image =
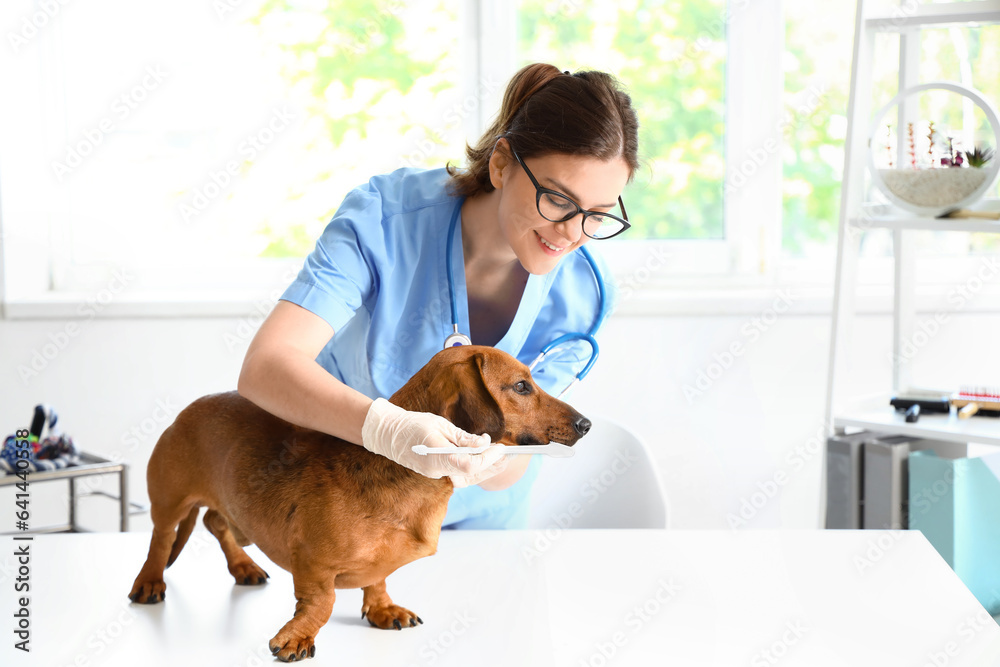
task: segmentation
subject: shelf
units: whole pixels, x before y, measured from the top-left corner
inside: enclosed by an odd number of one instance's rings
[[[993,233],[1000,233],[1000,220],[994,220],[978,218],[943,218],[923,217],[909,213],[890,204],[867,203],[861,206],[861,216],[851,216],[847,223],[852,227],[864,229],[874,228]],[[987,198],[965,208],[969,210],[1000,213],[1000,200],[993,198]]]
[[[871,228],[903,229],[962,232],[1000,233],[1000,221],[972,218],[950,218],[944,219],[938,218],[874,216],[865,218],[853,217],[849,219],[850,226],[864,229]]]
[[[903,414],[888,406],[882,409],[855,412],[834,418],[834,427],[856,427],[875,431],[921,438],[962,443],[977,443],[1000,445],[1000,418],[977,416],[962,420],[958,419],[954,412],[948,415],[938,414],[922,414],[917,423],[907,423]]]
[[[1000,0],[982,0],[970,2],[931,4],[916,4],[916,0],[907,0],[891,14],[865,17],[865,28],[881,32],[897,32],[912,28],[947,26],[953,24],[991,24],[1000,23]]]

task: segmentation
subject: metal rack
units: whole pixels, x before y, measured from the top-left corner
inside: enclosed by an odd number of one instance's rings
[[[119,501],[120,523],[120,532],[127,532],[130,512],[130,507],[134,507],[139,511],[146,511],[145,507],[129,502],[127,482],[128,474],[128,465],[123,462],[114,462],[86,452],[80,454],[81,464],[55,470],[28,472],[28,480],[30,484],[59,480],[67,480],[69,484],[69,521],[64,524],[54,524],[16,533],[3,533],[3,535],[20,535],[62,532],[85,532],[77,524],[76,500],[80,497],[91,495],[103,495]],[[119,478],[119,497],[100,491],[77,495],[75,483],[78,478],[106,474],[117,474]],[[11,486],[23,481],[15,474],[0,476],[0,487]]]

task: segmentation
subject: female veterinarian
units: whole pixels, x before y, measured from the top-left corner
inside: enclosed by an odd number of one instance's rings
[[[468,168],[404,169],[376,177],[349,193],[321,236],[296,280],[289,286],[250,344],[239,379],[239,392],[260,407],[291,422],[348,440],[430,477],[451,476],[456,486],[442,527],[513,528],[526,526],[529,490],[541,464],[538,456],[504,457],[492,449],[481,455],[417,456],[408,447],[413,444],[476,446],[488,442],[487,437],[465,433],[440,416],[405,411],[386,401],[457,332],[468,332],[472,343],[497,347],[529,364],[547,343],[567,333],[596,331],[604,299],[589,260],[578,249],[593,238],[607,238],[629,227],[620,194],[637,167],[637,120],[629,97],[608,74],[593,71],[563,72],[548,64],[534,64],[521,69],[508,84],[498,117],[476,145],[467,147]],[[545,390],[557,396],[589,360],[590,345],[579,340],[533,369],[533,378]]]

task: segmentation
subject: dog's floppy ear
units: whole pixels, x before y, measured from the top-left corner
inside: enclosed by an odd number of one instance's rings
[[[485,376],[486,355],[477,352],[462,362],[453,366],[456,377],[454,400],[447,407],[445,415],[453,424],[470,433],[477,435],[488,433],[493,442],[498,442],[503,436],[505,428],[505,420],[499,404],[490,388]]]

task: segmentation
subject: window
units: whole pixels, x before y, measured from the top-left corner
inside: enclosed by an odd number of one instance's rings
[[[726,4],[721,0],[692,3],[633,2],[609,3],[596,0],[521,0],[517,4],[517,51],[518,67],[534,61],[550,62],[563,69],[596,69],[614,73],[628,87],[640,119],[640,155],[646,166],[622,195],[635,222],[628,239],[723,239],[723,220],[726,30],[725,18]]]
[[[0,8],[3,24],[13,26],[0,53],[0,71],[20,102],[0,106],[0,208],[6,300],[15,303],[50,294],[90,292],[123,282],[134,295],[232,293],[287,283],[349,189],[400,166],[434,167],[463,162],[465,141],[475,141],[497,107],[508,77],[527,61],[547,61],[566,69],[603,68],[627,85],[640,115],[640,156],[645,165],[624,194],[634,229],[601,246],[621,277],[653,265],[658,278],[690,277],[688,284],[764,285],[809,274],[827,285],[832,278],[853,32],[853,8],[819,2],[708,0],[699,2],[563,0],[384,0],[369,4],[340,0],[177,1],[164,5],[97,0],[79,6],[18,0]],[[924,75],[970,82],[998,100],[997,27],[926,32]],[[995,249],[996,237],[969,235],[955,252]],[[869,256],[885,256],[885,236],[875,229],[866,245]]]
[[[300,263],[348,190],[374,175],[403,166],[433,166],[459,155],[477,102],[461,86],[458,13],[454,2],[385,2],[372,9],[357,3],[210,2],[185,0],[152,7],[123,0],[99,0],[73,9],[54,3],[45,11],[29,1],[3,7],[4,24],[23,25],[3,63],[24,103],[0,108],[0,135],[5,239],[9,296],[15,300],[44,292],[103,288],[116,271],[128,276],[130,290],[227,289],[274,284]]]

